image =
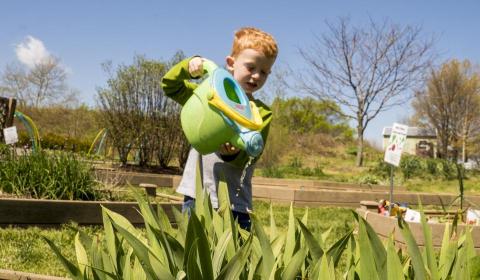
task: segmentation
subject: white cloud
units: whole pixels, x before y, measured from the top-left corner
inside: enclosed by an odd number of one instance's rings
[[[27,36],[24,41],[19,44],[15,47],[15,51],[18,59],[29,68],[33,68],[35,65],[40,64],[52,59],[51,55],[45,47],[42,41],[31,36]]]

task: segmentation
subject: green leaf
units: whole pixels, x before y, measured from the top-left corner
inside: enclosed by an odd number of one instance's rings
[[[289,263],[294,253],[297,244],[297,240],[295,234],[296,229],[295,226],[295,218],[293,212],[293,203],[290,204],[289,216],[287,234],[286,241],[283,258],[283,262],[285,265]]]
[[[142,268],[142,265],[139,259],[137,258],[135,258],[132,273],[132,280],[146,280],[147,278],[147,276],[145,272]]]
[[[368,235],[368,239],[372,247],[374,256],[374,260],[378,274],[381,279],[385,279],[387,277],[386,264],[387,260],[386,255],[386,251],[384,246],[380,239],[373,228],[370,225],[364,218],[359,216],[356,212],[352,210],[354,216],[357,221],[363,220],[366,231]]]
[[[260,243],[262,250],[262,259],[263,257],[262,264],[262,277],[265,279],[269,279],[274,272],[274,268],[275,260],[269,239],[267,237],[260,222],[254,213],[250,214],[254,230],[253,234],[257,237]]]
[[[278,229],[277,229],[274,217],[273,210],[273,206],[271,202],[270,205],[269,209],[270,219],[270,239],[273,240],[277,237],[278,233]]]
[[[362,218],[358,220],[359,226],[359,231],[358,236],[360,252],[361,257],[360,258],[360,274],[359,272],[360,279],[379,279],[375,265],[375,256],[372,250],[372,248],[368,233],[367,234],[366,224],[367,222]]]
[[[441,274],[441,278],[445,280],[449,276],[456,256],[457,250],[457,246],[456,242],[450,239],[450,224],[445,222],[445,228],[443,237],[442,242],[442,246],[440,251],[439,264],[439,269]]]
[[[214,254],[212,262],[214,276],[217,277],[221,270],[228,244],[231,240],[232,239],[232,235],[230,230],[226,230],[220,238],[217,243],[217,245],[214,250]]]
[[[194,280],[199,279],[199,280],[203,279],[202,276],[200,266],[198,262],[198,249],[197,245],[198,243],[198,239],[195,239],[191,241],[191,243],[190,250],[186,250],[187,253],[188,251],[188,257],[186,258],[187,262],[186,264],[188,279],[190,279]]]
[[[308,228],[299,220],[297,218],[297,221],[299,225],[305,239],[305,241],[309,249],[312,256],[314,262],[315,262],[319,261],[322,256],[323,256],[324,252],[319,243],[315,238]]]
[[[249,255],[250,256],[253,237],[251,234],[249,238],[248,238],[240,249],[222,270],[216,280],[222,280],[239,279],[240,275],[245,269]]]
[[[329,279],[335,280],[335,275],[333,274],[332,276],[332,271],[331,264],[329,264],[328,259],[329,258],[325,255],[323,255],[319,261],[320,261],[320,264],[319,275],[317,279],[326,280],[331,280]]]
[[[82,274],[84,276],[88,276],[88,272],[87,267],[89,263],[86,250],[80,241],[80,234],[77,232],[74,243],[75,243],[75,249],[78,266],[78,268]]]
[[[281,254],[283,248],[285,244],[285,242],[286,234],[279,234],[271,243],[272,251],[274,255],[275,259],[279,258]]]
[[[300,269],[300,268],[304,262],[307,254],[307,252],[306,248],[303,248],[296,252],[296,253],[288,264],[286,268],[283,272],[282,274],[282,278],[283,280],[296,279],[296,275],[297,276]]]
[[[421,216],[421,221],[423,232],[425,245],[426,257],[429,270],[431,275],[430,276],[432,280],[436,280],[440,279],[440,277],[434,250],[432,242],[432,238],[431,229],[426,220],[420,198],[418,198],[420,214]]]
[[[327,256],[332,260],[333,264],[336,268],[337,265],[340,260],[341,256],[347,247],[350,239],[352,238],[353,240],[353,229],[346,234],[337,241],[329,248],[327,252]]]
[[[387,246],[387,266],[388,278],[386,279],[393,280],[402,280],[406,278],[403,275],[403,268],[393,243],[393,237],[389,238]]]
[[[159,265],[160,261],[157,253],[152,251],[152,249],[141,240],[132,233],[133,226],[127,221],[127,224],[123,217],[105,208],[103,209],[111,219],[111,223],[116,230],[120,233],[130,245],[133,248],[135,256],[139,259],[140,263],[145,271],[148,279],[174,279],[168,268],[164,267],[163,265]],[[159,261],[155,267],[152,266],[150,258],[151,256],[155,257]],[[119,219],[119,217],[123,218],[124,219]]]
[[[408,252],[411,259],[413,268],[415,273],[415,277],[419,279],[427,279],[427,272],[420,251],[416,242],[411,232],[407,223],[400,217],[398,217],[398,224],[401,230],[402,235],[406,242]]]
[[[42,237],[47,243],[55,254],[59,259],[65,268],[72,278],[76,280],[78,279],[79,280],[83,279],[82,274],[78,267],[76,266],[61,254],[60,250],[56,246],[54,243],[44,236],[42,236]]]
[[[188,217],[187,213],[182,213],[175,207],[173,207],[172,210],[173,213],[177,224],[177,232],[176,237],[179,242],[183,246],[185,246],[185,238],[187,230],[188,222]]]
[[[187,231],[185,252],[189,252],[191,249],[191,239],[195,239],[198,249],[198,256],[203,279],[213,279],[213,270],[212,265],[211,252],[208,240],[202,225],[198,219],[195,213],[192,213],[190,219]]]

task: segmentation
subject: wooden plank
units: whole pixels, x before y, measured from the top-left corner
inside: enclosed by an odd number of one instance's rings
[[[254,185],[252,188],[253,197],[258,198],[265,198],[273,200],[286,200],[293,201],[294,199],[295,190],[293,190],[289,188],[280,187],[276,186],[264,186]]]
[[[393,232],[395,241],[405,245],[405,241],[398,226],[397,219],[393,217],[387,217],[371,211],[360,208],[356,209],[356,210],[361,216],[365,218],[379,236],[386,238],[390,237]],[[440,248],[442,241],[445,228],[445,224],[441,223],[428,223],[432,234],[432,243],[435,248]],[[415,240],[420,247],[424,247],[425,243],[423,233],[423,229],[421,223],[408,222],[409,227]],[[480,226],[469,226],[472,230],[472,238],[474,242],[475,250],[480,251]],[[456,234],[458,235],[463,233],[467,228],[467,226],[461,223],[457,228]]]
[[[38,274],[23,272],[8,270],[4,269],[0,269],[0,280],[67,280],[68,278],[59,277],[53,276],[42,275]]]
[[[171,175],[133,172],[115,171],[103,170],[95,170],[95,174],[99,180],[112,181],[118,182],[120,184],[126,184],[139,185],[140,183],[155,184],[160,187],[177,187],[180,181],[179,176]]]
[[[133,224],[139,226],[143,225],[143,219],[138,212],[138,205],[134,202],[116,202],[94,201],[76,201],[54,200],[18,199],[0,199],[0,226],[19,225],[58,226],[73,221],[81,225],[99,225],[103,224],[101,210],[101,205],[124,216]],[[174,222],[172,207],[180,208],[182,203],[160,203],[172,223]],[[157,207],[154,203],[152,206]]]

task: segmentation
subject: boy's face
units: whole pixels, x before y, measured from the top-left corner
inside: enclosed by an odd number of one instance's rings
[[[251,98],[253,93],[262,87],[271,71],[275,59],[267,57],[262,53],[253,49],[245,49],[239,53],[236,57],[229,56],[226,58],[227,68],[249,97]]]

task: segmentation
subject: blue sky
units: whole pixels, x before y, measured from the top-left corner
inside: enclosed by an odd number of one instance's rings
[[[114,1],[18,1],[0,1],[0,72],[7,63],[18,62],[26,64],[37,56],[50,54],[60,58],[69,73],[69,85],[81,92],[80,101],[95,106],[96,87],[105,85],[106,77],[101,68],[100,63],[110,60],[115,64],[131,62],[134,54],[141,54],[152,59],[168,59],[178,50],[183,50],[186,55],[200,54],[221,64],[230,50],[234,30],[244,26],[256,26],[274,35],[278,42],[280,50],[277,65],[288,64],[295,68],[301,68],[303,63],[297,52],[297,47],[308,47],[313,41],[313,34],[322,34],[326,29],[325,20],[332,21],[339,17],[350,16],[353,22],[360,25],[368,21],[369,17],[378,20],[388,18],[394,23],[405,25],[421,25],[425,34],[434,34],[437,38],[436,48],[440,53],[440,61],[451,58],[468,59],[475,63],[480,63],[480,1],[407,1],[363,1],[359,0],[341,1],[286,1],[282,0],[272,1]],[[373,139],[380,137],[383,126],[388,126],[407,117],[411,112],[408,105],[383,113],[368,126],[365,137]],[[23,55],[17,52],[17,47],[29,41],[36,47],[35,51]]]

